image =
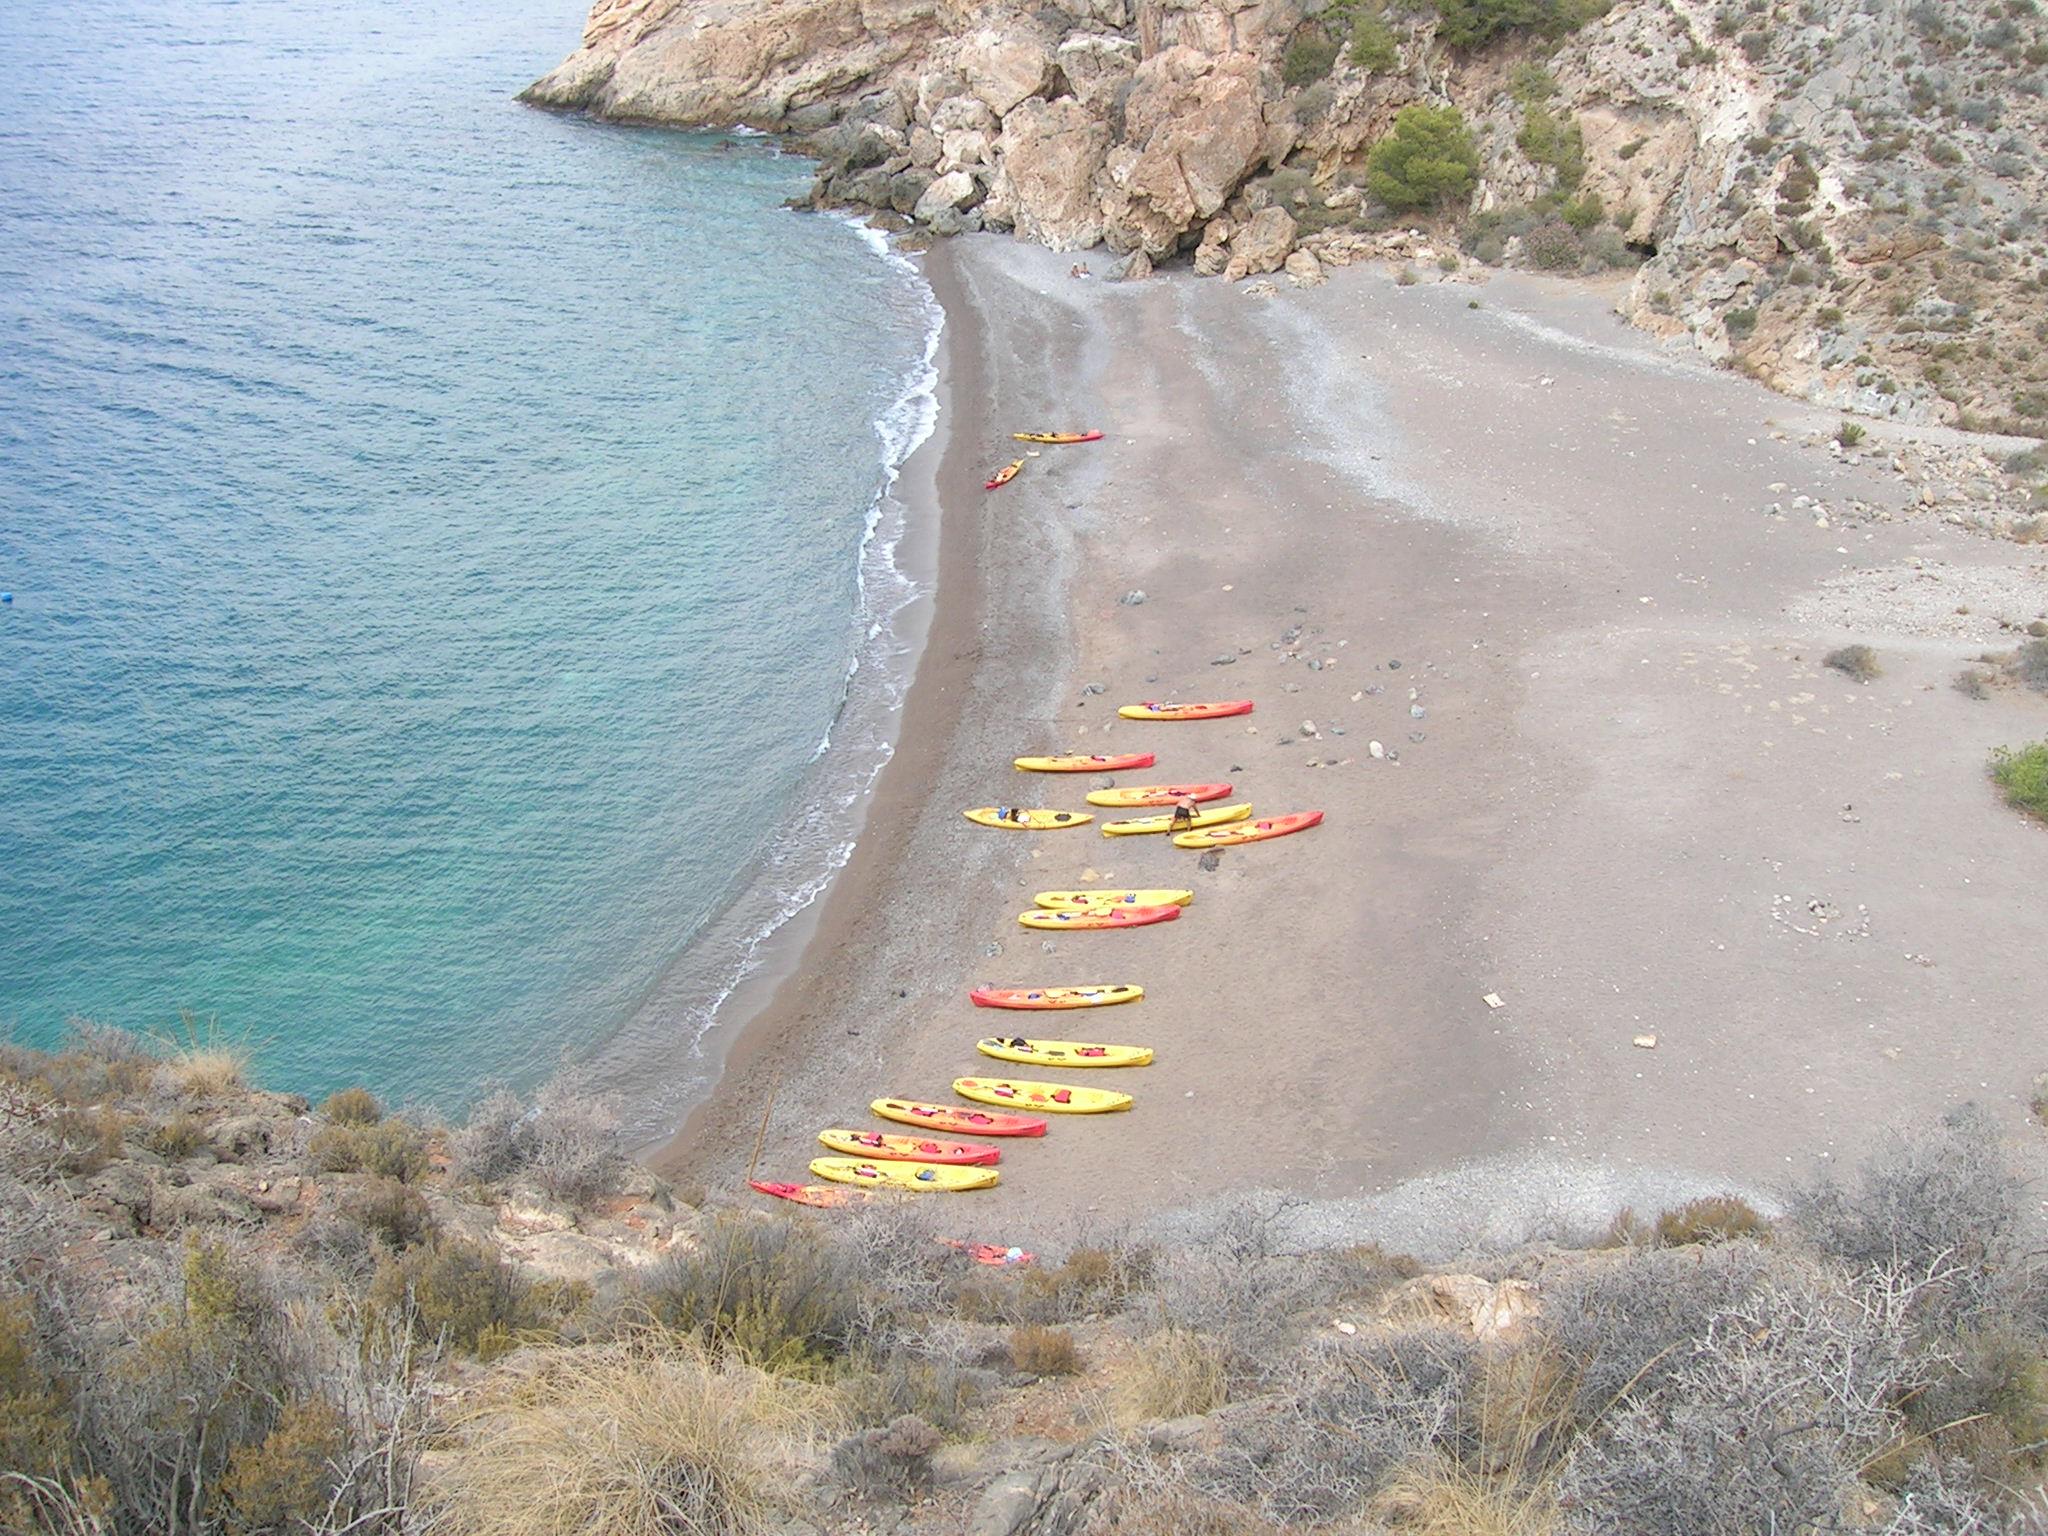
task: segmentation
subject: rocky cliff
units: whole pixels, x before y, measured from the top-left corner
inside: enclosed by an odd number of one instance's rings
[[[1313,282],[1322,264],[1398,247],[1395,215],[1367,191],[1367,161],[1405,104],[1453,104],[1471,132],[1478,170],[1430,222],[1456,225],[1474,257],[1566,271],[1638,266],[1622,310],[1633,321],[1802,396],[1875,414],[2032,430],[2048,427],[2048,266],[2039,210],[2048,199],[2047,25],[2026,0],[1616,0],[1553,0],[1510,6],[1484,0],[1061,0],[1031,6],[923,0],[596,0],[579,50],[526,93],[530,102],[618,119],[708,127],[742,125],[791,136],[820,158],[816,203],[873,209],[942,234],[995,228],[1065,251],[1107,246],[1134,276],[1171,257],[1232,277],[1276,270],[1303,248],[1289,275]]]

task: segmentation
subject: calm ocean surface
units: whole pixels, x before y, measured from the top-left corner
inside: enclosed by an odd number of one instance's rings
[[[809,173],[765,144],[603,127],[522,109],[511,96],[575,43],[582,0],[113,0],[0,4],[0,592],[0,872],[0,1030],[46,1043],[71,1015],[174,1032],[184,1009],[254,1043],[266,1082],[318,1094],[350,1082],[453,1110],[490,1078],[532,1082],[567,1052],[606,1061],[618,1087],[676,1064],[756,944],[844,858],[852,807],[881,764],[910,656],[892,621],[913,595],[890,557],[902,526],[887,467],[930,427],[931,299],[913,273],[845,224],[781,210]]]

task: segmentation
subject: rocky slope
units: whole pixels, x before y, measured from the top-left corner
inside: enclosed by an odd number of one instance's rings
[[[1622,309],[1631,320],[1802,396],[1871,414],[2038,432],[2048,427],[2048,264],[2039,211],[2048,199],[2048,24],[2026,0],[1622,0],[1578,30],[1504,27],[1462,48],[1489,0],[1441,0],[1060,0],[1032,6],[925,0],[596,0],[579,50],[526,93],[530,102],[625,120],[708,127],[742,125],[794,137],[820,158],[816,203],[877,210],[943,234],[988,227],[1068,251],[1107,246],[1134,276],[1178,255],[1231,278],[1278,270],[1301,247],[1290,276],[1312,283],[1322,262],[1409,252],[1364,187],[1367,156],[1409,102],[1453,103],[1473,132],[1480,163],[1469,199],[1442,210],[1478,258],[1572,271],[1641,264]]]

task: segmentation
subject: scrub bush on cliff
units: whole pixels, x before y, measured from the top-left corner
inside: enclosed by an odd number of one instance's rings
[[[1439,208],[1469,199],[1480,167],[1477,149],[1456,107],[1433,108],[1414,103],[1398,113],[1394,129],[1374,146],[1368,158],[1367,185],[1371,195],[1391,211],[1402,212]]]

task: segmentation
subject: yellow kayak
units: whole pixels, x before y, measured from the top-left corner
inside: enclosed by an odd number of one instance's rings
[[[1155,1055],[1150,1047],[1051,1040],[1039,1040],[1020,1037],[989,1037],[976,1042],[980,1054],[1001,1060],[1027,1064],[1040,1064],[1065,1068],[1080,1067],[1098,1068],[1146,1066],[1152,1063]]]
[[[1190,905],[1194,893],[1187,889],[1136,889],[1068,890],[1039,892],[1033,898],[1036,906],[1050,910],[1071,910],[1110,905],[1129,906]]]
[[[1000,1176],[991,1168],[899,1161],[866,1160],[850,1157],[819,1157],[808,1165],[813,1176],[837,1183],[916,1191],[960,1192],[990,1188],[997,1184]]]
[[[1169,813],[1103,823],[1101,830],[1104,836],[1119,836],[1166,833],[1173,830],[1173,818]],[[1247,820],[1252,816],[1252,805],[1242,803],[1210,807],[1196,812],[1185,830],[1195,830]]]
[[[982,807],[967,810],[963,814],[971,821],[984,826],[1018,830],[1048,830],[1083,825],[1093,820],[1092,814],[1043,808]]]
[[[1113,1091],[1040,1082],[1002,1080],[969,1077],[955,1080],[951,1087],[958,1096],[976,1102],[1043,1113],[1091,1114],[1127,1110],[1133,1102],[1130,1095]]]

